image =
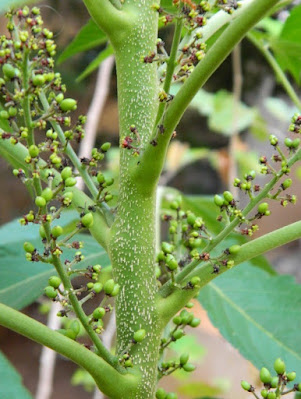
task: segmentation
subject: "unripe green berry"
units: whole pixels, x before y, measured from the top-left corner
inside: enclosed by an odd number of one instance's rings
[[[262,389],[264,390],[261,390],[261,395],[263,398],[267,398],[268,394],[268,391],[266,389]]]
[[[300,141],[300,138],[297,138],[293,140],[292,144],[292,148],[297,149],[299,147],[301,139]]]
[[[71,187],[75,186],[77,182],[76,178],[72,177],[70,177],[66,179],[65,182],[65,186],[67,187]]]
[[[301,392],[301,384],[300,382],[297,386],[297,391],[300,392]]]
[[[261,214],[266,214],[266,211],[267,213],[269,207],[268,203],[264,202],[265,203],[261,203],[258,207],[258,212]]]
[[[87,287],[90,291],[94,286],[94,283],[93,282],[89,282],[88,284],[87,282]]]
[[[70,167],[66,167],[62,170],[61,175],[62,179],[65,181],[72,176],[72,168]]]
[[[57,294],[57,292],[54,287],[50,286],[46,286],[44,290],[45,294],[48,298],[52,299],[56,298]]]
[[[188,324],[193,328],[195,328],[199,326],[201,321],[199,318],[193,318],[191,322]]]
[[[146,336],[146,330],[142,329],[138,330],[134,333],[134,334],[133,338],[135,342],[142,342]]]
[[[289,148],[292,148],[293,141],[289,138],[285,138],[284,141],[285,146]]]
[[[224,200],[221,196],[217,195],[214,196],[214,200],[215,206],[216,204],[219,208],[220,207],[224,205]]]
[[[51,276],[48,281],[49,285],[50,286],[56,289],[60,286],[61,282],[61,279],[57,276]]]
[[[270,383],[272,379],[271,375],[268,369],[263,367],[260,372],[260,380],[264,383]]]
[[[63,112],[73,111],[76,110],[77,106],[77,101],[71,98],[67,98],[63,100],[58,104]]]
[[[229,252],[231,255],[235,255],[240,251],[241,247],[242,246],[235,244],[237,245],[233,245],[229,248]]]
[[[193,213],[189,213],[187,216],[187,223],[192,226],[193,226],[196,220],[196,215]]]
[[[175,340],[177,340],[183,337],[184,335],[184,334],[183,330],[180,329],[176,330],[174,333],[173,331],[172,338]]]
[[[173,245],[168,243],[169,242],[162,242],[162,248],[163,252],[167,254],[171,254],[173,252],[174,248],[174,246]]]
[[[182,324],[182,320],[181,316],[175,316],[173,319],[173,323],[176,325],[180,325]]]
[[[39,233],[42,239],[45,239],[46,237],[46,233],[44,227],[41,225],[39,229]]]
[[[52,190],[48,187],[46,188],[42,191],[41,196],[47,201],[45,202],[49,202],[53,197],[53,193]]]
[[[25,242],[23,245],[23,247],[25,251],[25,252],[29,253],[33,253],[35,249],[34,245],[33,244],[29,242]]]
[[[296,377],[296,372],[289,372],[288,374],[287,372],[287,377],[288,381],[294,381]]]
[[[9,106],[8,112],[10,117],[13,117],[17,115],[17,108],[11,106],[10,108]]]
[[[63,93],[59,93],[55,98],[55,100],[58,102],[56,103],[60,103],[64,100],[64,96]]]
[[[128,368],[129,367],[133,367],[133,363],[131,359],[129,359],[124,362],[124,366]]]
[[[3,65],[2,69],[4,76],[8,79],[12,79],[17,76],[17,73],[15,68],[10,64],[7,63]]]
[[[251,385],[246,381],[242,380],[241,382],[241,386],[244,390],[249,391],[250,391]]]
[[[32,158],[36,158],[39,154],[39,150],[37,146],[35,145],[31,145],[28,150],[29,152],[30,157]]]
[[[271,380],[270,384],[272,388],[276,388],[277,387],[279,382],[279,378],[277,377],[273,377]]]
[[[276,395],[275,392],[269,392],[267,396],[267,399],[276,399]]]
[[[38,74],[34,76],[33,75],[32,82],[34,86],[41,86],[45,83],[45,79],[44,75]]]
[[[109,295],[113,292],[115,285],[115,283],[113,279],[109,279],[109,281],[108,279],[104,285],[104,290],[105,294]]]
[[[120,286],[119,284],[115,284],[114,288],[110,295],[112,297],[114,297],[118,295],[120,291]]]
[[[52,237],[56,239],[57,238],[63,234],[63,228],[60,226],[54,226],[51,231],[51,233]]]
[[[182,366],[186,364],[187,364],[187,363],[189,359],[189,354],[187,353],[185,353],[181,355],[180,358],[180,363]]]
[[[100,172],[97,174],[97,180],[99,184],[101,184],[105,182],[105,178],[103,174]]]
[[[167,394],[165,390],[163,388],[159,388],[156,392],[156,399],[166,399]]]
[[[3,110],[0,112],[0,118],[5,120],[9,119],[9,113],[7,111]]]
[[[178,267],[178,263],[173,255],[169,254],[166,257],[166,263],[168,268],[173,271],[174,269],[175,271]]]
[[[40,207],[40,208],[45,206],[46,204],[46,200],[41,196],[37,196],[35,200],[35,204],[39,207]]]
[[[233,194],[229,191],[225,191],[223,194],[225,200],[229,203],[232,201],[233,201]]]
[[[280,358],[277,358],[274,363],[274,369],[278,375],[283,375],[285,371],[286,368],[285,365],[284,361]]]
[[[93,291],[96,293],[100,293],[103,288],[103,284],[99,282],[98,282],[94,284],[93,287]]]
[[[92,227],[92,226],[94,222],[94,218],[92,213],[90,212],[86,214],[81,218],[81,223],[83,226],[84,227],[88,228]]]
[[[292,184],[292,179],[288,178],[290,179],[286,179],[282,184],[282,186],[281,184],[283,190],[285,190],[291,186]]]
[[[187,372],[193,372],[196,368],[196,366],[190,363],[188,363],[183,366],[183,370]]]
[[[69,326],[69,329],[73,331],[76,335],[76,337],[74,338],[76,338],[80,331],[80,324],[78,320],[76,318],[74,321],[73,319]]]
[[[107,142],[103,144],[102,143],[101,150],[101,151],[106,152],[110,149],[111,145],[111,143]]]
[[[113,197],[111,194],[107,194],[104,199],[105,199],[105,202],[109,202]]]
[[[195,276],[191,278],[190,283],[193,287],[200,285],[201,279],[197,276]]]
[[[105,309],[103,307],[100,307],[96,308],[93,312],[93,318],[96,319],[102,319],[106,313]]]
[[[171,392],[169,393],[168,393],[165,399],[178,399],[178,397],[176,393]]]

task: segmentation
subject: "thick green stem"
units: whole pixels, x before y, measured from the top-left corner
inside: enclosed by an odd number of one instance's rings
[[[256,36],[250,32],[246,36],[263,55],[266,59],[272,68],[276,76],[286,92],[298,109],[301,110],[301,102],[294,89],[283,71],[274,57],[268,49],[266,45],[256,38]]]
[[[254,258],[280,246],[284,245],[301,237],[301,221],[289,225],[258,238],[243,245],[236,256],[229,257],[229,259],[233,259],[235,263],[235,267],[242,263]],[[184,306],[191,298],[195,296],[200,288],[202,288],[215,278],[230,269],[225,268],[221,268],[219,274],[212,273],[212,266],[209,262],[201,265],[186,277],[181,283],[183,287],[192,277],[196,276],[200,277],[201,282],[199,287],[190,290],[177,288],[173,293],[166,298],[162,299],[158,299],[160,311],[160,317],[164,318],[166,322]]]
[[[19,312],[0,303],[0,325],[10,329],[38,343],[46,346],[67,357],[88,371],[92,375],[96,382],[99,389],[111,398],[116,399],[126,399],[128,394],[132,391],[137,382],[134,376],[130,375],[122,375],[101,358],[83,346],[59,333],[52,330],[40,323]]]

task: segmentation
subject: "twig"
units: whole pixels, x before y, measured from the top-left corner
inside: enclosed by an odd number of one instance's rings
[[[114,63],[114,57],[110,56],[103,62],[99,68],[93,97],[87,114],[87,122],[85,126],[85,136],[81,143],[79,150],[79,158],[85,157],[89,157],[95,142],[97,132],[97,128],[100,117],[102,113],[109,90],[110,76],[111,75]],[[77,186],[80,190],[84,188],[84,182],[82,178],[78,178]]]

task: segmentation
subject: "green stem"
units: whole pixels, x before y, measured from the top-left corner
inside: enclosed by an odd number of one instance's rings
[[[146,148],[140,163],[140,173],[144,175],[144,178],[157,179],[162,170],[169,142],[173,132],[184,112],[198,91],[206,82],[209,78],[246,34],[279,0],[254,0],[250,5],[245,8],[241,13],[226,29],[210,49],[203,60],[197,66],[190,76],[183,85],[169,106],[164,116],[164,126],[165,130],[163,135],[159,135],[158,140],[158,145],[154,147],[150,143]]]
[[[233,259],[235,263],[234,267],[236,267],[242,263],[254,258],[280,246],[284,245],[301,237],[301,221],[299,221],[262,236],[241,246],[239,253],[235,256],[230,257],[229,259]],[[197,292],[211,281],[223,273],[231,269],[221,268],[219,274],[212,274],[212,265],[209,263],[205,263],[191,273],[182,282],[184,286],[192,277],[197,276],[201,279],[200,285],[196,288],[189,290],[177,289],[170,295],[166,298],[158,297],[160,312],[160,316],[166,320],[166,322],[183,307],[193,297],[197,294]]]
[[[32,125],[31,112],[30,107],[29,92],[28,94],[29,88],[29,78],[30,80],[29,72],[30,68],[29,67],[29,50],[25,50],[22,68],[23,85],[25,92],[23,104],[24,116],[25,123],[27,128],[28,128],[28,133],[27,142],[29,146],[33,145],[35,143]]]
[[[67,357],[88,371],[95,380],[99,388],[103,392],[111,398],[118,399],[125,397],[133,388],[137,382],[134,376],[121,374],[107,363],[101,358],[83,346],[76,342],[51,329],[23,314],[0,303],[0,324],[5,327],[10,329],[42,345],[46,346]]]
[[[257,39],[253,32],[248,32],[247,37],[253,44],[263,55],[266,59],[272,68],[276,76],[279,80],[283,87],[286,92],[298,109],[301,110],[301,102],[293,87],[289,81],[285,74],[272,54],[268,49],[267,45],[266,45],[261,41]]]

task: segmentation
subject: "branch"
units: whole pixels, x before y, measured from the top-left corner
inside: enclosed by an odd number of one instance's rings
[[[235,256],[229,257],[229,259],[233,259],[235,263],[235,267],[242,263],[252,259],[271,250],[295,240],[301,238],[301,221],[299,221],[262,236],[241,246],[239,253]],[[199,287],[190,290],[178,288],[170,295],[166,298],[158,300],[158,302],[160,317],[164,318],[167,323],[173,315],[177,313],[180,309],[184,307],[187,302],[198,293],[198,291],[217,277],[231,269],[221,268],[218,275],[212,273],[212,266],[209,262],[205,264],[201,265],[191,273],[182,281],[181,285],[184,286],[190,281],[192,277],[197,276],[202,280]]]
[[[132,375],[123,375],[118,372],[101,358],[83,346],[59,333],[49,329],[49,328],[33,319],[17,311],[0,303],[0,325],[10,329],[40,344],[48,347],[65,356],[89,372],[96,382],[99,389],[111,398],[116,399],[129,396],[129,392],[133,390],[138,382],[136,377]]]
[[[200,88],[204,85],[209,78],[247,33],[279,0],[254,0],[251,4],[242,11],[240,16],[235,19],[217,40],[201,62],[197,66],[190,76],[183,85],[169,106],[163,118],[164,134],[159,136],[157,141],[159,145],[155,146],[149,144],[146,148],[141,160],[140,167],[137,172],[140,176],[143,175],[144,179],[151,178],[149,179],[157,180],[162,170],[164,163],[168,146],[173,132],[187,107]]]
[[[132,16],[127,12],[121,9],[116,8],[110,0],[83,0],[91,16],[96,23],[108,36],[113,45],[120,43],[124,39],[126,34],[131,27],[132,20]],[[117,2],[114,0],[114,4]]]
[[[19,143],[15,145],[11,144],[9,140],[0,139],[0,155],[14,167],[23,169],[28,176],[29,165],[24,160],[28,155],[28,151],[26,147]],[[107,243],[109,228],[106,221],[106,217],[100,211],[94,212],[94,218],[95,222],[90,229],[91,234],[104,249],[107,249]],[[68,190],[73,192],[73,203],[80,213],[82,209],[91,205],[95,205],[93,200],[84,193],[75,187],[69,187]],[[55,177],[53,183],[56,185],[61,180],[59,172],[55,172]],[[46,164],[44,160],[40,159],[39,165],[44,168]],[[47,180],[43,175],[43,170],[41,170],[41,176],[43,180]]]

